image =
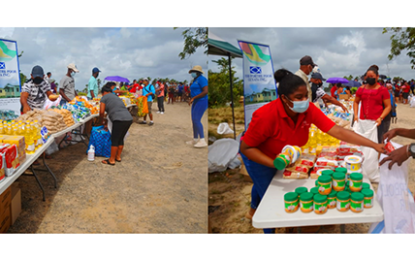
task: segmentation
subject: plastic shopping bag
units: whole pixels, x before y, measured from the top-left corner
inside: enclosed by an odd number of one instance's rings
[[[409,103],[411,108],[415,107],[415,96],[413,96],[412,98],[411,96]]]
[[[369,233],[415,233],[415,203],[412,195],[408,188],[408,160],[400,166],[394,164],[391,171],[388,168],[389,161],[380,167],[380,180],[378,189],[376,194],[376,198],[382,207],[384,214],[384,220],[381,222],[372,224],[369,230]],[[394,148],[399,148],[401,146],[393,142]],[[385,157],[385,155],[381,155],[380,161]]]
[[[216,141],[208,147],[208,173],[217,172],[221,172],[226,170],[233,160],[237,157],[239,149],[239,143],[233,139],[227,138],[221,139]]]
[[[230,127],[228,124],[229,123],[220,123],[217,129],[217,133],[220,134],[233,134],[234,132]]]
[[[111,156],[111,135],[109,131],[104,129],[104,126],[99,126],[97,127],[93,127],[91,133],[89,144],[87,149],[88,151],[90,147],[92,144],[95,148],[95,154],[96,156],[109,157]]]
[[[48,99],[47,98],[44,104],[43,109],[44,110],[46,110],[51,108],[53,106],[57,106],[55,107],[59,106],[60,102],[62,98],[60,95],[57,99],[58,100],[52,101]]]
[[[138,111],[137,116],[140,117],[144,117],[149,112],[148,109],[147,97],[143,96],[138,98],[137,99],[137,105]]]
[[[366,158],[362,164],[363,174],[367,176],[370,180],[372,182],[378,183],[379,181],[378,153],[377,151],[372,148],[366,147],[362,147],[362,152]],[[356,133],[369,139],[378,144],[377,130],[377,126],[375,121],[371,120],[359,120],[353,125],[353,129]]]

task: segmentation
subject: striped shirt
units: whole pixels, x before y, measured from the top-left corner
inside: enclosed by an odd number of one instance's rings
[[[51,91],[50,85],[44,80],[38,85],[37,85],[31,80],[30,80],[24,84],[22,88],[22,92],[26,92],[30,94],[29,95],[27,99],[27,102],[31,109],[42,109],[43,107],[47,97],[46,93],[47,91]]]

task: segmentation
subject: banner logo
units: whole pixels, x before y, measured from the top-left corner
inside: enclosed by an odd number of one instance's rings
[[[258,45],[251,44],[244,42],[239,42],[240,47],[244,54],[247,59],[252,63],[258,65],[266,65],[271,59],[271,55],[264,54]]]
[[[15,58],[16,54],[16,51],[10,50],[6,45],[4,42],[0,41],[0,61],[9,61]]]
[[[261,67],[258,67],[250,66],[250,73],[253,74],[261,74],[262,72],[262,71]]]
[[[0,69],[4,69],[2,70],[6,69],[5,63],[4,62],[0,62]]]

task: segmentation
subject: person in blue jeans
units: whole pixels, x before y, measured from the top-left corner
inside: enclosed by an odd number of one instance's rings
[[[201,66],[195,65],[189,72],[193,78],[193,81],[190,87],[191,94],[191,98],[189,101],[189,105],[192,105],[191,112],[192,121],[193,125],[193,132],[194,140],[186,143],[191,144],[196,148],[208,147],[204,137],[203,126],[201,122],[201,119],[206,110],[208,106],[208,82],[206,78],[202,74],[204,73]]]

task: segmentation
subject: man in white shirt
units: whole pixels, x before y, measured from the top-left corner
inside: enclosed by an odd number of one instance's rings
[[[311,102],[312,100],[312,94],[311,87],[309,83],[308,76],[313,70],[313,69],[316,65],[313,61],[311,57],[307,55],[300,59],[300,69],[294,74],[302,78],[306,84],[308,92],[308,97]]]

